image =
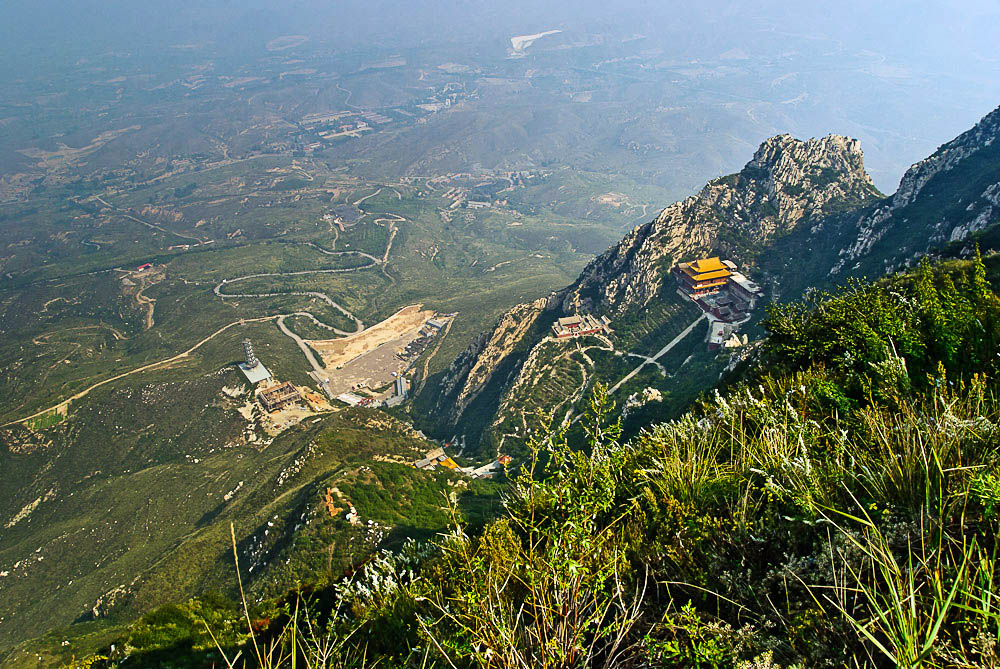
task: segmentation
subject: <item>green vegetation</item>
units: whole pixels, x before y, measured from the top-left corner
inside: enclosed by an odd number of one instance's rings
[[[859,271],[870,276],[880,275],[888,268],[909,267],[914,255],[930,251],[949,242],[940,227],[945,220],[951,228],[962,226],[968,229],[978,229],[989,238],[996,235],[997,214],[986,197],[989,188],[999,181],[997,166],[1000,162],[1000,145],[995,140],[984,143],[964,158],[957,168],[939,171],[931,176],[906,206],[892,212],[891,217],[880,223],[880,236],[866,256],[859,259]],[[963,135],[950,144],[970,141]]]
[[[4,528],[0,559],[10,573],[4,580],[4,599],[22,618],[55,627],[93,618],[104,627],[131,620],[158,605],[214,589],[233,595],[227,548],[230,522],[234,523],[244,566],[254,568],[246,585],[256,598],[273,597],[300,581],[332,580],[366,559],[377,544],[398,545],[408,536],[429,537],[445,528],[449,519],[442,509],[448,492],[455,492],[470,522],[482,523],[495,494],[487,481],[455,488],[458,477],[423,472],[404,465],[378,462],[376,456],[411,462],[433,446],[393,419],[373,410],[348,411],[303,423],[273,440],[246,440],[247,431],[260,432],[235,412],[246,397],[230,398],[219,389],[241,385],[238,373],[230,368],[221,375],[213,371],[193,381],[176,381],[168,371],[153,374],[142,383],[95,391],[95,402],[82,403],[73,419],[35,435],[5,435],[16,448],[0,454],[5,484],[27,492],[23,498],[12,497],[3,510],[4,518],[21,517],[13,526]],[[325,488],[342,485],[346,496],[334,518],[323,503]],[[11,645],[39,632],[38,627],[5,625],[2,639]],[[395,508],[414,512],[403,523],[379,502],[386,493],[395,496]],[[363,525],[351,525],[345,518],[348,503],[356,507]],[[84,651],[89,643],[71,643],[61,654]],[[391,470],[392,477],[370,478],[368,470]],[[183,399],[165,406],[159,399],[176,393]],[[75,439],[84,440],[88,448],[72,448]],[[122,588],[114,574],[129,574]],[[109,574],[117,583],[108,588]]]
[[[66,416],[67,409],[61,410],[57,408],[46,412],[32,419],[25,421],[24,426],[31,430],[40,430],[54,426],[60,423]]]
[[[708,59],[695,66],[637,40],[597,40],[585,48],[538,50],[528,60],[508,59],[468,34],[448,44],[339,46],[335,55],[321,39],[276,50],[245,30],[246,41],[172,40],[161,54],[152,44],[75,55],[63,68],[55,54],[35,53],[26,68],[13,63],[2,120],[0,196],[0,349],[0,664],[54,665],[114,647],[149,665],[221,663],[236,653],[261,664],[252,640],[295,656],[295,643],[312,643],[308,625],[333,623],[329,657],[363,648],[368,631],[387,656],[442,659],[409,615],[425,605],[372,585],[373,575],[411,568],[460,594],[480,592],[482,569],[443,559],[435,538],[452,520],[470,538],[504,533],[484,523],[499,512],[498,482],[468,480],[450,471],[422,472],[406,466],[432,446],[407,421],[438,437],[477,437],[494,419],[505,379],[515,378],[532,342],[519,346],[457,428],[431,411],[445,369],[501,312],[570,284],[587,261],[690,187],[745,160],[749,141],[759,139],[758,95],[776,76],[767,56],[757,66]],[[276,378],[312,385],[302,351],[275,326],[276,315],[303,311],[347,331],[357,323],[328,302],[334,300],[369,325],[411,303],[458,316],[413,368],[413,400],[386,415],[365,410],[310,417],[275,438],[264,432],[243,380],[233,366],[246,335]],[[558,409],[567,387],[585,402],[601,400],[595,381],[621,379],[636,363],[625,353],[652,353],[695,316],[668,298],[620,321],[620,341],[552,360],[546,378],[513,398],[522,411]],[[619,402],[648,387],[663,390],[663,401],[630,412],[619,441],[635,437],[641,426],[677,416],[725,364],[693,335],[618,391]],[[509,503],[511,536],[540,543],[511,558],[525,580],[549,557],[547,526],[527,522],[514,496]],[[459,606],[441,634],[433,616],[425,622],[459,662],[479,620]],[[565,467],[585,467],[568,454],[598,448],[580,421],[561,437]],[[399,636],[413,647],[393,648],[384,610],[364,598],[378,590],[399,605]],[[697,601],[677,617],[700,646],[725,649],[696,623]],[[732,102],[705,104],[703,81],[745,88]],[[786,299],[800,293],[786,266],[761,262]],[[826,55],[798,69],[795,87],[829,75]],[[740,262],[757,258],[748,237],[726,227],[722,247],[746,248]],[[286,325],[309,337],[331,335],[307,317],[288,317]],[[792,258],[816,245],[832,255],[846,245],[799,236]],[[985,474],[973,484],[986,505],[995,505],[995,478]],[[231,532],[243,579],[237,593],[228,548]],[[829,391],[830,402],[854,412],[864,403]],[[342,125],[360,122],[365,111],[364,139],[343,136]],[[39,644],[11,656],[12,645],[42,634]],[[553,463],[542,456],[536,472],[546,486]],[[465,583],[431,565],[462,566]],[[444,589],[425,600],[447,609],[450,595]],[[810,38],[785,37],[785,48],[800,51]],[[645,558],[636,550],[620,564],[634,570]],[[949,368],[966,354],[950,342]],[[935,373],[933,351],[915,365]],[[65,414],[48,409],[76,395]],[[348,505],[357,506],[361,524],[346,519]],[[530,335],[548,334],[547,314]],[[807,116],[829,105],[798,105]],[[948,310],[945,322],[966,322]]]
[[[893,392],[885,387],[891,383],[918,384],[928,375],[936,373],[938,365],[967,374],[979,372],[995,378],[998,367],[996,352],[1000,341],[1000,324],[995,315],[996,304],[987,281],[986,272],[977,249],[973,272],[967,272],[968,263],[943,266],[935,273],[926,259],[915,273],[890,281],[891,287],[852,282],[851,287],[835,296],[820,292],[803,301],[773,308],[765,324],[770,333],[764,354],[773,358],[775,371],[793,371],[813,365],[826,365],[836,372],[845,393],[857,396]],[[898,361],[906,361],[901,373],[894,366]],[[888,369],[882,377],[874,376],[874,370]],[[895,374],[900,378],[894,382],[888,374]]]
[[[554,425],[531,440],[531,455],[512,476],[501,516],[480,530],[470,529],[453,506],[452,530],[421,548],[414,544],[380,556],[348,579],[317,590],[298,590],[280,601],[286,613],[278,629],[248,637],[286,659],[264,666],[290,666],[292,655],[312,666],[428,666],[555,667],[624,666],[771,667],[845,665],[926,667],[995,665],[1000,627],[998,533],[1000,404],[993,360],[1000,349],[1000,301],[990,288],[982,261],[931,266],[872,285],[861,284],[772,312],[760,358],[729,387],[676,420],[650,428],[625,444],[606,394],[598,387],[586,416],[583,441],[572,442]],[[108,666],[145,666],[162,651],[154,616],[134,627]],[[243,640],[237,665],[257,666],[254,644]]]

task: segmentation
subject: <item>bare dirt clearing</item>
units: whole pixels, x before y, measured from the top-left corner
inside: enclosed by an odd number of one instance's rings
[[[328,369],[321,376],[328,380],[328,388],[330,395],[335,397],[343,393],[363,387],[373,390],[383,387],[390,383],[409,366],[409,361],[397,354],[421,336],[419,330],[411,330],[406,334],[387,341],[380,346],[358,356],[346,363],[339,369]]]
[[[356,358],[372,351],[386,343],[417,334],[426,321],[434,316],[434,312],[429,310],[422,311],[420,304],[404,307],[385,320],[357,333],[344,338],[327,340],[313,340],[306,342],[320,354],[327,369],[336,369]]]

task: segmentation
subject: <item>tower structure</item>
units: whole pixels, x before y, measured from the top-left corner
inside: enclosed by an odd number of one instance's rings
[[[256,357],[253,350],[252,344],[249,338],[243,340],[244,351],[245,351],[246,366],[251,369],[257,366],[259,362]]]
[[[260,387],[260,384],[266,384],[272,382],[272,377],[270,373],[263,364],[256,356],[253,350],[252,344],[249,338],[245,338],[242,343],[244,348],[245,358],[245,362],[238,363],[238,366],[252,386]]]

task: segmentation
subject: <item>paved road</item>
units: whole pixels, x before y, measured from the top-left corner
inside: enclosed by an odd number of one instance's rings
[[[657,366],[661,373],[661,374],[666,375],[665,368],[657,361],[651,357],[636,353],[629,352],[624,354],[628,357],[635,357],[643,360],[650,364],[653,364]]]
[[[376,191],[368,195],[361,198],[353,203],[354,206],[357,207],[366,200],[375,196],[379,194],[384,189],[380,186]]]
[[[707,315],[702,314],[686,328],[653,356],[645,360],[631,372],[608,390],[609,395],[613,393],[632,378],[647,364],[654,363],[688,335]]]
[[[254,278],[311,275],[355,272],[381,265],[384,273],[397,228],[392,223],[407,220],[394,214],[386,214],[394,219],[381,218],[375,221],[390,221],[390,234],[385,251],[381,259],[363,251],[333,251],[327,250],[311,242],[306,243],[325,255],[351,255],[363,257],[370,262],[356,267],[267,273],[256,273],[223,280],[215,286],[213,291],[219,298],[258,298],[288,296],[306,296],[320,299],[353,321],[356,327],[355,333],[364,330],[364,323],[352,313],[331,298],[326,293],[315,291],[290,291],[259,293],[233,293],[223,292],[223,286]],[[308,314],[317,324],[343,336],[349,335],[354,333],[341,330],[320,321],[314,315]],[[287,335],[290,331],[285,327],[281,327]]]
[[[325,372],[324,367],[316,359],[313,352],[303,339],[287,327],[284,322],[286,315],[283,315],[277,318],[277,324],[280,330],[287,336],[293,339],[305,356],[316,373],[321,374]],[[290,315],[310,317],[316,324],[338,332],[339,331],[318,321],[313,315],[308,312],[298,312]]]
[[[368,253],[357,251],[342,251],[334,252],[318,249],[326,255],[359,255],[370,260],[369,264],[348,268],[340,268],[289,272],[261,273],[251,274],[229,279],[224,279],[214,287],[214,294],[221,298],[252,298],[277,297],[291,295],[315,297],[322,300],[355,322],[357,333],[364,329],[363,322],[341,305],[336,302],[325,293],[316,291],[290,291],[259,293],[222,293],[223,286],[254,278],[309,275],[314,274],[355,272],[379,265],[381,261]],[[340,335],[348,335],[353,333],[340,330],[319,321],[309,314],[320,325]]]
[[[315,291],[296,291],[265,293],[222,293],[220,290],[222,285],[221,283],[215,287],[215,294],[220,297],[239,298],[256,298],[271,297],[294,296],[305,296],[314,297],[322,300],[332,307],[336,309],[355,322],[356,326],[356,332],[361,332],[364,328],[363,322],[346,309],[336,302],[331,299],[327,294]],[[341,330],[324,323],[320,324],[324,326],[336,333],[345,336],[354,333]]]
[[[294,315],[308,317],[316,324],[340,335],[345,336],[355,333],[343,331],[323,322],[307,311],[238,320],[222,327],[180,354],[136,368],[98,382],[54,405],[23,418],[1,424],[0,427],[24,423],[83,397],[96,388],[133,374],[157,368],[186,357],[219,334],[236,325],[243,323],[276,320],[282,332],[296,341],[315,371],[324,371],[306,343],[284,324],[284,319]],[[223,280],[215,286],[213,292],[220,298],[276,297],[288,295],[309,296],[319,298],[355,322],[357,332],[364,330],[364,323],[345,308],[324,293],[315,291],[304,291],[265,293],[222,293],[222,286],[253,278],[277,276],[288,276],[359,271],[380,265],[387,263],[394,236],[393,228],[382,260],[362,251],[329,251],[314,244],[308,243],[325,255],[357,255],[367,258],[371,263],[356,267],[276,273],[258,273]],[[137,222],[160,231],[203,243],[207,241],[168,230],[137,218],[97,196],[100,203]],[[407,220],[396,215],[387,214],[396,218],[394,222]]]

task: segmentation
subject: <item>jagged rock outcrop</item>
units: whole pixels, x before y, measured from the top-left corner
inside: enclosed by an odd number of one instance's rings
[[[739,260],[741,251],[837,208],[856,206],[879,196],[863,165],[863,157],[858,140],[836,135],[802,141],[785,134],[766,140],[740,173],[711,181],[696,195],[665,208],[654,220],[633,229],[621,242],[591,262],[576,283],[545,300],[519,305],[504,315],[493,330],[484,334],[451,365],[440,388],[439,406],[446,406],[447,421],[454,423],[494,377],[495,371],[521,342],[544,309],[558,308],[567,313],[580,309],[616,316],[632,308],[644,306],[660,293],[666,274],[675,261],[688,255],[718,249]]]
[[[913,202],[921,190],[934,176],[943,171],[950,170],[976,152],[991,146],[1000,133],[1000,106],[982,119],[971,129],[963,133],[953,140],[943,145],[931,156],[912,165],[902,177],[899,187],[893,197],[893,209],[899,209]]]
[[[525,339],[545,309],[565,313],[579,310],[626,319],[664,296],[668,270],[678,261],[714,251],[772,276],[774,288],[786,281],[787,253],[798,253],[816,265],[794,263],[798,291],[823,280],[824,275],[851,272],[875,276],[926,251],[935,245],[962,240],[1000,220],[1000,108],[969,130],[908,170],[895,195],[887,197],[878,192],[865,170],[859,141],[836,135],[801,142],[786,134],[767,139],[739,173],[710,181],[699,193],[665,208],[655,219],[630,231],[621,242],[590,262],[575,283],[545,300],[517,307],[504,316],[495,329],[481,337],[448,371],[440,402],[451,424],[465,419],[462,414],[488,386],[501,407],[533,344]],[[781,249],[771,243],[778,238],[792,245]]]
[[[677,261],[692,254],[718,250],[738,259],[752,247],[760,245],[778,233],[787,232],[805,221],[815,220],[828,213],[876,200],[879,195],[864,167],[862,152],[858,140],[836,135],[802,141],[785,134],[771,138],[764,142],[741,172],[714,180],[705,186],[700,193],[667,207],[652,221],[634,229],[617,245],[590,263],[577,282],[564,296],[564,309],[575,303],[615,315],[646,304],[659,293],[665,272]]]
[[[858,261],[873,253],[878,256],[887,254],[877,252],[876,247],[893,229],[909,227],[902,236],[912,244],[903,250],[912,257],[922,254],[932,246],[947,242],[961,241],[1000,219],[1000,180],[989,180],[983,185],[981,178],[990,176],[990,160],[971,168],[970,180],[963,179],[961,174],[974,158],[982,158],[984,153],[996,153],[1000,136],[1000,108],[997,108],[969,130],[942,146],[931,156],[912,165],[905,173],[896,192],[885,205],[861,215],[857,222],[857,233],[854,240],[840,251],[840,258],[829,272],[835,275],[858,265]],[[948,199],[935,201],[933,192],[928,191],[932,183],[955,176],[955,182],[942,194]],[[917,223],[906,212],[911,207],[938,213],[929,223]]]
[[[550,298],[541,298],[532,302],[517,305],[503,314],[492,329],[483,333],[449,368],[440,388],[442,397],[449,398],[451,403],[448,413],[449,420],[455,421],[490,380],[500,364],[519,344],[538,318],[550,304]]]

